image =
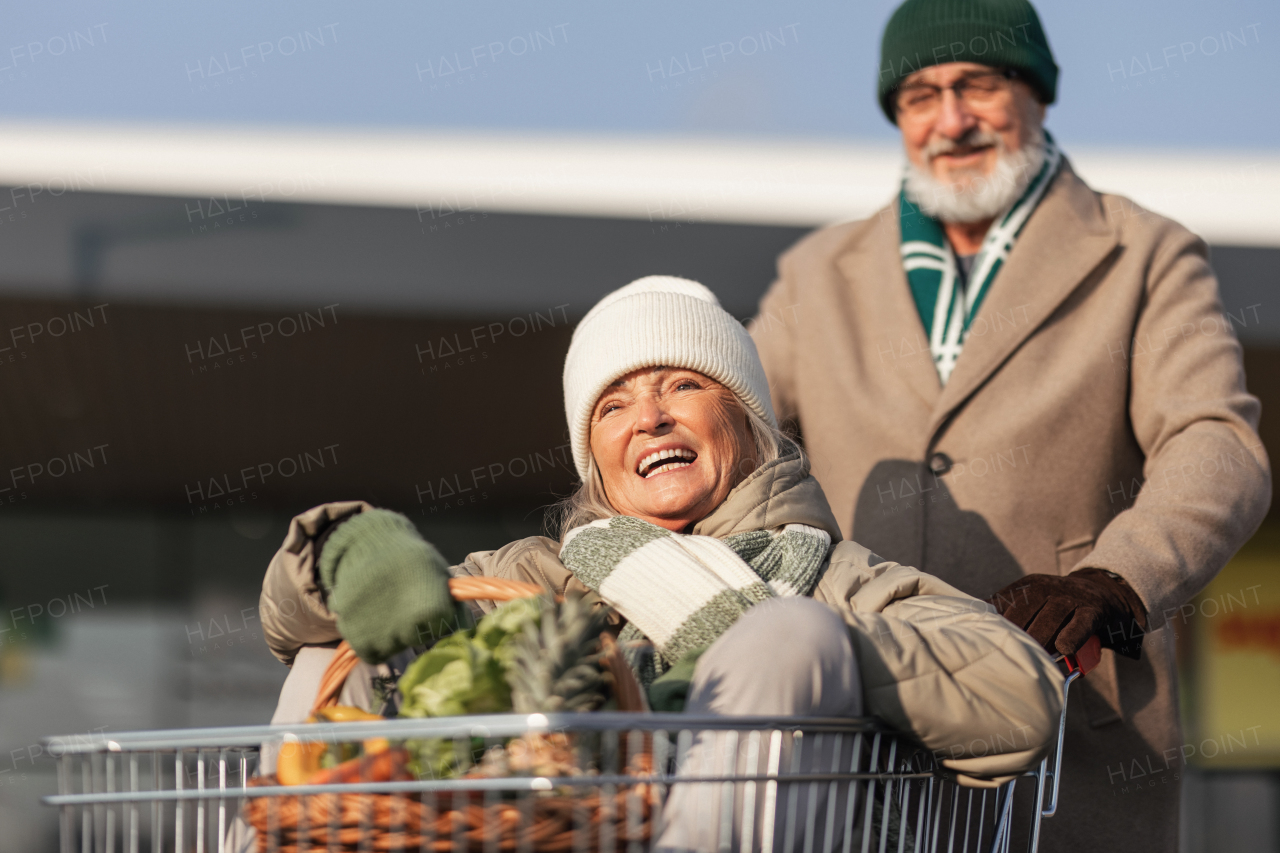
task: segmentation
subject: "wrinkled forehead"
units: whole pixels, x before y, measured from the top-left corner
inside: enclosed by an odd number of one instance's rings
[[[904,79],[902,85],[920,84],[939,85],[948,85],[966,77],[999,72],[1000,68],[971,62],[951,62],[924,68],[910,75]]]

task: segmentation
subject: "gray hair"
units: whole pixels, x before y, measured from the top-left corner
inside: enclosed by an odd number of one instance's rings
[[[589,459],[587,476],[574,493],[554,506],[551,511],[551,525],[553,531],[560,540],[571,530],[597,520],[619,515],[618,511],[611,505],[607,497],[602,479],[593,456]],[[798,448],[780,429],[771,425],[747,406],[742,405],[741,409],[745,413],[756,447],[757,469]]]

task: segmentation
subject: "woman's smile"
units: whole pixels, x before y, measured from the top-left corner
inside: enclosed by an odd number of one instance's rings
[[[690,448],[680,445],[663,447],[646,453],[636,468],[637,475],[646,480],[668,473],[691,467],[697,461],[697,453]]]

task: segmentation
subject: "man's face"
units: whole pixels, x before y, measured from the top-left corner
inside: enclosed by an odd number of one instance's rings
[[[1017,152],[1028,142],[1036,139],[1045,115],[1045,106],[1038,101],[1032,89],[1023,81],[992,77],[999,74],[998,69],[974,63],[956,62],[925,68],[904,80],[899,97],[898,123],[908,158],[919,168],[926,171],[941,183],[963,191],[975,178],[991,176],[1003,149],[1009,153]],[[902,108],[903,100],[913,92],[928,94],[928,89],[911,89],[922,84],[942,88],[970,82],[974,84],[962,99],[954,90],[944,89],[931,107],[917,111]]]

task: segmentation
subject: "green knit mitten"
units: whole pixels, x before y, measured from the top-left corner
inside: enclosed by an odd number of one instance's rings
[[[323,543],[319,564],[320,580],[328,594],[328,608],[336,615],[339,632],[363,661],[374,665],[411,646],[428,645],[462,627],[462,608],[455,605],[448,588],[448,563],[434,546],[424,540],[406,516],[388,510],[372,509],[343,521]]]

